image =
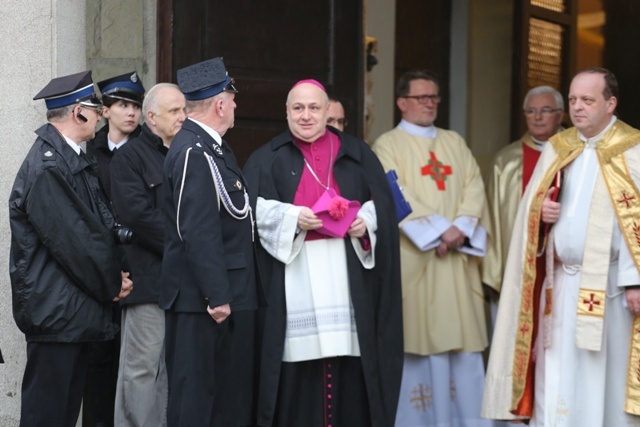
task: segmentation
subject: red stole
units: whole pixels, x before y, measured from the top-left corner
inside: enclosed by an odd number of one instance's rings
[[[523,157],[522,180],[522,192],[523,194],[534,170],[541,153],[541,152],[529,146],[524,142],[522,143],[523,151]]]

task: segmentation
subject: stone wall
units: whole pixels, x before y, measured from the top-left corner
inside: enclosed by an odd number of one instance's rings
[[[12,317],[11,292],[8,269],[9,261],[10,235],[7,202],[17,170],[35,138],[33,131],[45,122],[45,110],[43,101],[32,101],[33,96],[53,77],[80,71],[86,68],[85,47],[85,9],[84,0],[4,0],[0,17],[0,57],[2,61],[0,80],[3,95],[0,100],[0,159],[0,199],[3,203],[0,212],[0,347],[6,362],[0,366],[0,427],[18,426],[20,413],[20,389],[26,357],[24,336],[16,327]]]
[[[86,0],[86,34],[87,42],[86,46],[87,66],[93,70],[94,81],[98,81],[131,71],[137,71],[146,89],[152,87],[156,81],[156,0]]]
[[[34,131],[45,122],[44,101],[32,101],[33,96],[53,78],[92,68],[95,81],[136,69],[148,89],[155,83],[156,69],[156,0],[3,0],[0,16],[0,57],[2,61],[0,111],[0,179],[0,201],[4,201],[0,214],[0,345],[6,364],[0,364],[0,427],[18,427],[20,414],[20,391],[26,356],[26,346],[23,334],[16,327],[12,317],[11,292],[8,267],[9,263],[10,234],[7,201],[18,169],[35,138]]]

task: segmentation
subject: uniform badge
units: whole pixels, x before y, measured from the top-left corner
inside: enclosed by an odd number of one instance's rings
[[[45,157],[49,157],[53,156],[53,153],[50,151],[46,151],[44,154]]]
[[[242,185],[240,181],[238,179],[235,184],[236,188],[239,190],[243,189],[242,188]]]
[[[196,143],[196,146],[201,148],[203,146],[199,143],[200,142]]]
[[[136,83],[138,80],[137,72],[136,74],[135,72],[130,76],[130,80],[134,83]]]
[[[217,144],[213,144],[213,149],[215,153],[219,156],[223,156],[223,153],[219,145]]]

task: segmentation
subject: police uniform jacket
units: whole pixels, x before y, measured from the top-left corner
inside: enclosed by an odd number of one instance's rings
[[[154,134],[145,123],[138,137],[131,140],[116,152],[110,164],[112,196],[112,205],[121,225],[130,229],[136,234],[132,243],[124,246],[135,287],[129,296],[121,301],[121,305],[148,303],[158,303],[164,238],[164,228],[162,188],[162,180],[163,166],[167,150],[161,138]]]
[[[111,199],[110,164],[115,152],[109,149],[108,140],[109,125],[107,122],[96,134],[93,140],[87,142],[87,154],[96,164],[97,173],[101,185],[109,199]],[[137,126],[135,130],[129,135],[130,139],[138,136],[141,131],[141,126]]]
[[[244,179],[232,152],[224,140],[221,146],[199,125],[187,119],[173,141],[165,160],[163,183],[165,222],[165,240],[160,301],[160,308],[177,312],[205,313],[207,305],[212,308],[229,303],[233,311],[253,309],[257,308],[259,284],[256,275],[257,269],[254,256],[253,227],[250,216],[240,220],[233,218],[219,201],[213,179],[211,159],[220,171],[221,183],[234,206],[240,209],[245,205]]]
[[[112,339],[119,328],[112,323],[111,300],[118,295],[121,285],[120,273],[122,254],[116,245],[111,232],[114,220],[90,162],[75,152],[52,125],[46,124],[35,132],[38,136],[18,172],[9,198],[11,236],[10,271],[14,320],[29,341],[72,342],[95,341]]]

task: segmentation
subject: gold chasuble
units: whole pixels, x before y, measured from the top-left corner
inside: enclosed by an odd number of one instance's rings
[[[534,390],[535,358],[532,351],[538,331],[544,330],[544,347],[549,346],[550,339],[546,334],[553,307],[552,295],[553,279],[553,250],[541,255],[541,207],[547,192],[557,178],[558,172],[571,163],[584,149],[585,143],[579,139],[577,128],[571,128],[551,138],[550,143],[544,150],[518,212],[506,268],[503,288],[487,375],[482,413],[484,417],[498,419],[530,418],[534,407]],[[625,153],[640,143],[640,132],[617,119],[595,148],[602,178],[593,191],[589,216],[576,313],[576,347],[599,352],[602,345],[603,322],[605,311],[607,276],[610,266],[610,253],[611,231],[607,221],[597,221],[611,216],[615,212],[618,224],[636,266],[640,271],[640,195],[637,184],[640,179],[640,147]],[[635,318],[630,348],[625,411],[640,415],[640,324]],[[540,300],[543,292],[546,301],[542,325],[538,325]],[[627,164],[627,157],[634,161],[634,175],[630,174]],[[548,277],[540,277],[546,271]],[[548,246],[553,249],[552,239]]]
[[[413,355],[426,356],[450,351],[481,352],[488,344],[480,270],[481,258],[452,250],[445,256],[437,258],[435,250],[421,251],[401,232],[401,255],[405,352]],[[400,129],[396,128],[381,136],[372,147],[386,170],[395,169],[405,197],[414,211],[400,225],[418,218],[439,215],[451,222],[460,217],[479,218],[478,223],[489,231],[484,186],[478,165],[463,139],[455,132],[438,128],[436,138],[430,138],[412,135]]]
[[[496,154],[487,178],[487,200],[491,215],[491,222],[493,234],[492,244],[487,248],[487,252],[482,265],[482,282],[500,292],[508,250],[516,214],[524,191],[540,155],[539,149],[531,138],[531,134],[527,132],[522,138],[504,147]]]

